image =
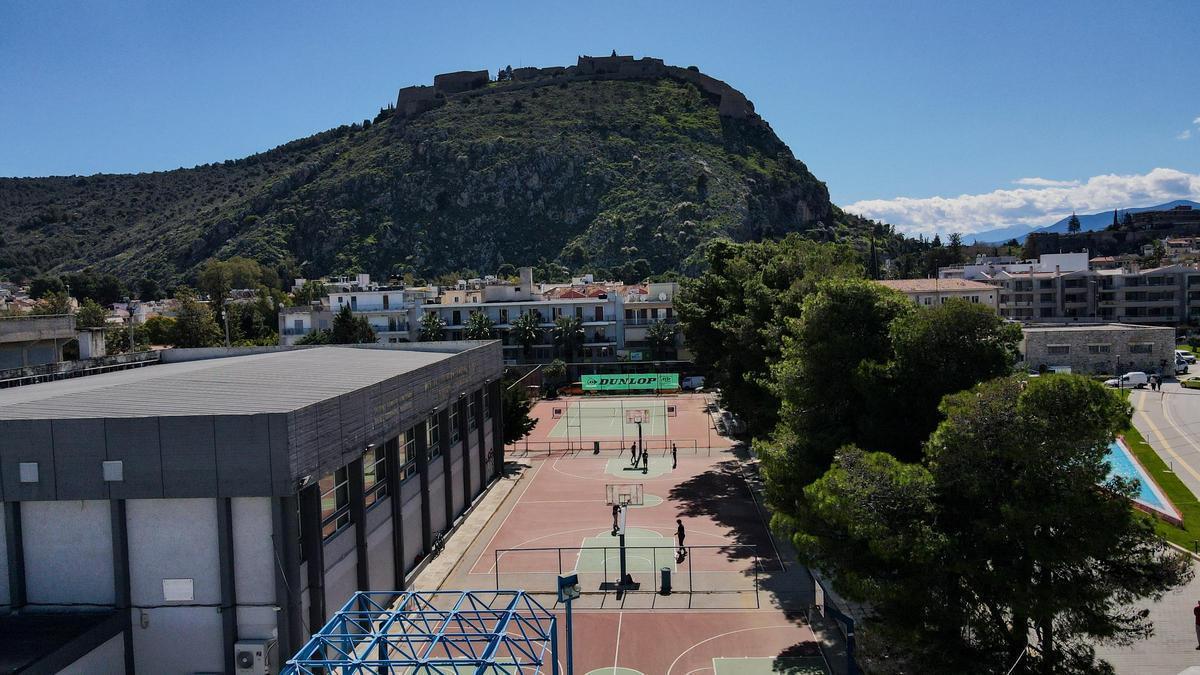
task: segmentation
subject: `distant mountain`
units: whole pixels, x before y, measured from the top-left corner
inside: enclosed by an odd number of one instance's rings
[[[1070,217],[1068,216],[1046,227],[1032,229],[1021,225],[985,231],[969,235],[972,240],[979,243],[1001,243],[1014,238],[1022,244],[1029,233],[1048,232],[1067,233]],[[1103,230],[1112,223],[1113,212],[1109,210],[1092,214],[1077,214],[1080,221],[1081,231]],[[1190,206],[1200,209],[1200,203],[1189,200],[1181,199],[1154,206],[1117,209],[1119,219],[1126,213],[1169,210],[1177,206]]]

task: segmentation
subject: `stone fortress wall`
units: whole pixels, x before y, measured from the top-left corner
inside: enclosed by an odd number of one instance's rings
[[[553,85],[563,82],[603,79],[650,79],[668,77],[691,83],[703,93],[718,100],[718,113],[725,117],[760,121],[751,102],[743,94],[726,83],[702,73],[694,66],[686,68],[666,65],[662,59],[647,57],[636,59],[630,55],[618,55],[614,53],[609,56],[579,56],[575,66],[527,67],[512,69],[512,82],[498,91]],[[433,86],[422,85],[400,88],[397,99],[396,114],[403,118],[409,118],[443,105],[448,97],[478,95],[492,92],[488,87],[490,80],[488,70],[462,71],[435,75]]]

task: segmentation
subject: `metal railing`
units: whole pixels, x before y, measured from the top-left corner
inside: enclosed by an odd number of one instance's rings
[[[755,607],[761,607],[759,576],[764,567],[754,544],[684,546],[682,556],[678,546],[624,546],[626,557],[642,563],[627,566],[627,572],[640,578],[651,577],[653,582],[647,586],[638,583],[635,587],[619,584],[621,546],[532,547],[500,548],[494,550],[494,579],[496,588],[518,587],[532,593],[542,592],[532,580],[546,579],[545,592],[554,592],[553,579],[567,571],[573,571],[580,576],[582,594],[602,594],[616,591],[657,594],[662,592],[660,568],[665,566],[672,570],[672,576],[682,575],[686,584],[671,584],[672,592],[695,594],[754,594]],[[603,556],[600,569],[578,569],[585,553]],[[515,564],[506,571],[503,566],[506,557],[511,560],[524,559],[526,565]],[[505,585],[502,580],[507,576],[519,578],[519,583]],[[693,563],[698,553],[702,558],[701,569],[695,569]],[[569,559],[574,558],[570,567],[564,565],[564,551]],[[711,569],[702,569],[705,563],[714,563]],[[676,571],[675,566],[687,564],[684,569]],[[742,565],[730,564],[742,560]]]
[[[558,440],[530,441],[526,440],[518,441],[505,447],[506,453],[515,456],[536,458],[540,456],[551,457],[563,457],[600,454],[615,456],[628,451],[628,445],[620,440],[591,440],[565,439]],[[698,439],[644,439],[641,446],[653,456],[669,456],[673,443],[679,453],[697,456],[711,456],[712,447],[700,445]],[[723,449],[727,444],[717,449]]]

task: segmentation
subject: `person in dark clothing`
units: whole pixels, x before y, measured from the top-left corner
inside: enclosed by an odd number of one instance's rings
[[[1193,611],[1195,618],[1195,627],[1198,645],[1197,644],[1196,650],[1200,650],[1200,601],[1198,601],[1196,606]]]
[[[672,469],[677,468],[677,449],[676,445],[673,441],[671,445],[672,465]]]
[[[613,504],[612,509],[612,517],[613,521],[612,528],[612,535],[615,536],[618,534],[618,530],[620,507],[618,504]]]
[[[643,468],[643,474],[648,473],[648,451],[643,450],[641,455],[641,459]]]
[[[676,534],[679,556],[683,556],[686,555],[686,550],[684,546],[685,536],[685,530],[680,518],[676,520],[677,526]],[[1198,607],[1200,607],[1200,603],[1198,603]]]
[[[636,443],[632,443],[630,448],[631,456],[631,466],[636,467],[639,461],[637,447]]]

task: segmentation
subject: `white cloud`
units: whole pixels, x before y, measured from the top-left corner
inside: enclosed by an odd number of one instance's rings
[[[1093,176],[1084,182],[1049,181],[1065,185],[1036,185],[1014,189],[999,189],[988,193],[945,197],[877,199],[860,201],[843,207],[849,212],[890,223],[909,235],[959,232],[966,234],[1015,225],[1038,227],[1048,225],[1074,212],[1089,213],[1127,207],[1148,206],[1176,199],[1200,200],[1200,174],[1191,174],[1168,168],[1156,168],[1146,174]]]
[[[1191,137],[1192,133],[1190,128],[1179,133],[1176,137],[1177,140],[1187,140]]]
[[[1080,185],[1080,181],[1072,180],[1067,181],[1041,178],[1039,177],[1030,177],[1028,178],[1021,178],[1013,181],[1014,184],[1033,187],[1072,187]]]
[[[1193,124],[1200,126],[1200,115],[1193,120]]]

